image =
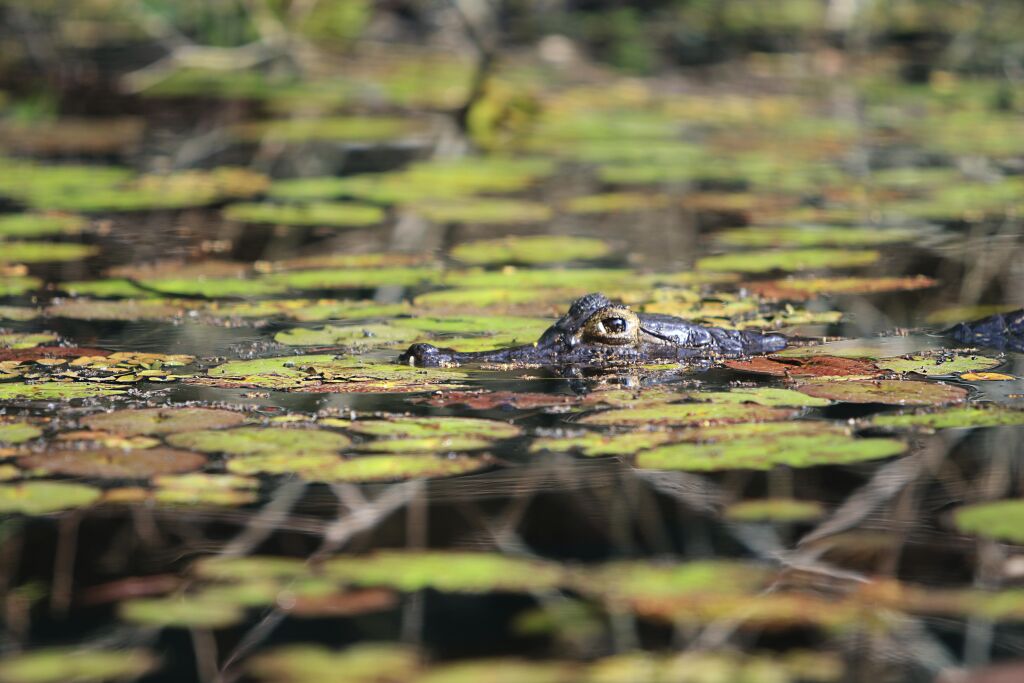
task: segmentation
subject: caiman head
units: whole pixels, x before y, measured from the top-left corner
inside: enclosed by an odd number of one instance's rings
[[[556,322],[533,344],[479,352],[461,352],[424,343],[413,344],[398,360],[403,363],[427,367],[452,366],[468,363],[491,363],[525,365],[600,367],[649,362],[746,356],[777,351],[787,346],[783,335],[731,330],[700,325],[673,316],[637,313],[626,306],[614,303],[601,293],[592,293],[575,300],[565,315]]]

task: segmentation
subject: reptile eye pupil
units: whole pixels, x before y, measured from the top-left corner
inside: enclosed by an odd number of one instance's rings
[[[608,332],[612,334],[623,334],[627,329],[627,323],[625,319],[617,317],[615,318],[608,318],[603,321],[603,325]]]

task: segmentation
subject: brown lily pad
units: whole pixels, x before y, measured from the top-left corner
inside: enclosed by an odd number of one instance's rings
[[[49,474],[116,479],[147,479],[158,475],[180,473],[200,469],[206,462],[206,457],[198,453],[161,447],[148,449],[129,450],[106,448],[53,450],[19,457],[16,464],[25,469],[38,470]]]
[[[822,380],[803,382],[795,388],[811,396],[849,403],[877,403],[891,405],[935,406],[963,402],[969,393],[964,388],[938,382],[912,381],[908,380],[862,380],[858,379],[838,382]]]
[[[57,358],[73,358],[97,356],[108,356],[112,352],[94,348],[74,347],[40,346],[26,349],[6,349],[0,350],[0,361],[35,361],[40,359]]]
[[[724,363],[729,368],[749,373],[779,377],[806,378],[836,377],[851,378],[870,378],[879,376],[884,373],[874,363],[864,360],[831,356],[818,356],[785,358],[776,356],[763,356],[742,360],[729,360]]]

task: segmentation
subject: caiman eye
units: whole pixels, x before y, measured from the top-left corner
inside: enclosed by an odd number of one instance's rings
[[[624,318],[618,317],[612,317],[602,320],[602,324],[606,332],[617,335],[625,333],[628,328],[628,323]]]

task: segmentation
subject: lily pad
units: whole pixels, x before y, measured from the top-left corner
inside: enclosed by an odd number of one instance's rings
[[[776,270],[791,271],[862,267],[875,263],[881,257],[880,252],[871,250],[811,249],[799,249],[782,250],[739,252],[701,258],[696,263],[697,270],[722,271],[749,273],[767,272]]]
[[[972,404],[967,406],[942,409],[941,411],[897,414],[885,414],[873,416],[868,423],[873,426],[889,428],[921,428],[930,429],[975,428],[1024,424],[1024,410],[988,404]]]
[[[166,598],[149,598],[129,600],[121,603],[118,610],[119,616],[123,620],[146,626],[198,629],[216,629],[228,627],[242,620],[244,616],[244,610],[240,605],[192,597],[170,597]]]
[[[556,452],[574,452],[589,457],[620,456],[630,456],[639,451],[648,449],[683,438],[681,432],[665,431],[641,431],[637,430],[626,434],[607,434],[599,432],[587,432],[575,436],[535,438],[530,445],[530,453],[547,451]]]
[[[36,347],[45,344],[55,342],[58,338],[57,334],[48,332],[36,333],[25,333],[11,332],[0,330],[0,349],[26,349]]]
[[[385,220],[386,214],[381,208],[371,205],[340,202],[317,202],[305,204],[293,204],[245,203],[228,206],[224,211],[225,218],[229,220],[250,223],[269,223],[277,225],[306,226],[326,226],[344,228],[366,227],[380,224]]]
[[[919,275],[908,277],[872,277],[824,278],[791,278],[778,280],[743,283],[743,288],[748,290],[767,300],[780,301],[805,301],[819,296],[851,294],[870,294],[883,292],[908,291],[932,287],[938,284],[934,279]]]
[[[48,381],[34,383],[17,382],[5,383],[0,383],[0,400],[59,401],[105,396],[112,396],[126,393],[126,389],[90,382]]]
[[[278,332],[273,339],[279,343],[291,346],[332,346],[365,347],[370,346],[385,347],[408,343],[422,336],[422,332],[399,324],[377,323],[375,324],[340,326],[329,325],[319,328],[295,328]]]
[[[498,224],[515,224],[541,222],[548,220],[554,215],[548,205],[524,200],[478,198],[470,199],[443,201],[438,200],[418,202],[409,207],[428,220],[437,223]]]
[[[154,478],[153,483],[157,487],[153,494],[153,499],[160,503],[178,505],[226,505],[233,506],[254,503],[258,499],[257,490],[260,482],[254,478],[229,474],[213,474],[194,472],[185,474],[163,475]]]
[[[1000,359],[953,351],[939,351],[899,358],[890,358],[875,362],[880,368],[901,373],[911,373],[929,376],[951,376],[961,373],[988,370],[1000,365],[1004,362]]]
[[[226,464],[227,470],[233,474],[249,476],[261,474],[288,475],[304,472],[316,472],[341,462],[341,458],[334,453],[324,451],[276,452],[234,455]]]
[[[689,425],[719,423],[731,423],[786,420],[796,414],[795,410],[744,403],[682,403],[607,410],[585,416],[579,421],[585,424],[604,425],[645,425],[654,424]]]
[[[40,310],[32,307],[0,305],[0,320],[9,320],[22,322],[32,320],[40,316]]]
[[[336,453],[348,446],[351,441],[344,435],[324,430],[304,430],[274,427],[238,427],[231,429],[218,429],[181,432],[170,435],[166,440],[173,446],[198,450],[207,453],[225,453],[231,455],[254,455],[258,454],[279,455],[285,454],[296,455],[314,453]]]
[[[368,556],[358,557],[336,557],[325,562],[322,569],[324,576],[355,585],[391,587],[404,592],[414,592],[428,588],[444,592],[468,593],[511,592],[528,592],[548,590],[558,587],[564,578],[564,570],[558,565],[551,562],[480,552],[410,551],[381,551]]]
[[[42,435],[42,429],[35,425],[24,422],[8,422],[0,421],[0,444],[20,444],[33,439],[37,438]]]
[[[538,236],[509,237],[490,240],[481,240],[459,244],[450,251],[452,258],[462,262],[476,265],[493,264],[536,264],[555,263],[597,259],[608,255],[611,250],[610,246],[602,240],[579,237],[542,235]]]
[[[411,479],[432,478],[462,475],[491,467],[494,461],[487,457],[473,457],[463,456],[441,457],[430,455],[370,455],[352,458],[324,466],[314,467],[298,471],[301,477],[311,480],[329,482],[354,482],[399,481]]]
[[[584,215],[595,214],[636,212],[662,209],[672,204],[669,195],[637,192],[614,192],[576,197],[566,201],[563,208],[567,213]]]
[[[884,228],[834,225],[830,226],[751,226],[727,230],[714,233],[714,240],[731,246],[752,247],[768,247],[772,246],[793,247],[814,247],[823,246],[852,247],[911,242],[920,238],[920,231],[901,228]]]
[[[159,435],[198,430],[209,430],[235,426],[247,420],[246,416],[238,412],[219,409],[188,407],[168,407],[162,408],[123,410],[106,413],[101,413],[82,418],[81,423],[90,429],[106,431],[124,435]]]
[[[278,647],[254,657],[248,669],[256,678],[273,683],[313,683],[330,680],[337,677],[338,672],[343,672],[347,680],[353,683],[382,683],[388,681],[410,681],[416,679],[421,659],[415,649],[404,645],[380,643],[360,643],[339,651],[334,651],[320,645],[290,645]]]
[[[848,403],[876,403],[894,405],[932,406],[964,402],[967,397],[967,390],[961,387],[941,383],[904,380],[868,380],[853,379],[837,382],[833,381],[817,380],[804,382],[795,387],[800,391],[812,396]]]
[[[54,647],[7,655],[0,663],[0,683],[102,683],[106,681],[119,681],[139,678],[157,667],[158,659],[146,649],[133,648],[112,650],[60,647]]]
[[[268,283],[290,289],[305,290],[363,289],[385,286],[411,286],[438,281],[440,274],[436,269],[419,267],[387,267],[385,268],[346,268],[275,273],[262,278],[261,282]]]
[[[101,494],[100,489],[81,484],[65,482],[32,481],[16,484],[0,484],[0,513],[20,513],[30,515],[38,515],[87,506],[98,500]]]
[[[83,244],[60,242],[61,243],[43,242],[11,241],[2,243],[0,251],[0,264],[62,262],[75,261],[91,257],[99,252],[99,247]]]
[[[730,439],[719,442],[670,444],[639,453],[636,459],[637,466],[644,469],[699,471],[712,471],[746,469],[768,470],[781,465],[799,468],[825,465],[846,464],[891,457],[903,453],[908,446],[902,441],[882,438],[858,439],[842,433],[807,435],[763,435],[757,438]]]
[[[521,434],[521,428],[506,422],[476,418],[436,416],[438,417],[398,417],[386,420],[357,420],[349,422],[346,427],[349,431],[369,436],[394,438],[477,437],[488,439],[503,439],[512,438]]]
[[[0,276],[0,297],[17,296],[32,291],[36,290],[42,285],[42,281],[36,277],[20,276],[8,277]]]
[[[801,392],[789,389],[769,387],[759,387],[755,388],[741,388],[733,389],[727,392],[697,392],[686,394],[689,399],[697,401],[708,401],[714,403],[753,403],[766,406],[789,407],[820,407],[830,405],[830,401],[809,396]]]
[[[768,522],[783,523],[806,522],[812,521],[823,516],[825,511],[823,505],[817,501],[782,498],[767,498],[741,501],[730,505],[724,511],[725,519],[736,522]]]
[[[979,503],[958,508],[954,513],[954,520],[957,527],[961,532],[1016,544],[1024,544],[1024,500],[1002,500],[991,502]]]
[[[748,360],[728,360],[723,364],[732,369],[749,373],[779,377],[792,377],[796,378],[809,377],[868,378],[879,376],[883,373],[874,363],[856,358],[846,358],[824,355],[817,355],[800,358],[781,357],[777,354],[770,357],[765,356],[752,358]]]
[[[15,237],[16,238],[33,238],[43,236],[66,234],[73,234],[81,231],[86,224],[85,219],[79,216],[64,214],[42,214],[27,213],[0,216],[0,239]]]
[[[141,449],[97,448],[74,450],[49,450],[20,457],[17,461],[18,466],[24,469],[52,474],[113,479],[147,479],[158,475],[187,472],[199,469],[206,464],[206,458],[198,453],[159,447]]]

